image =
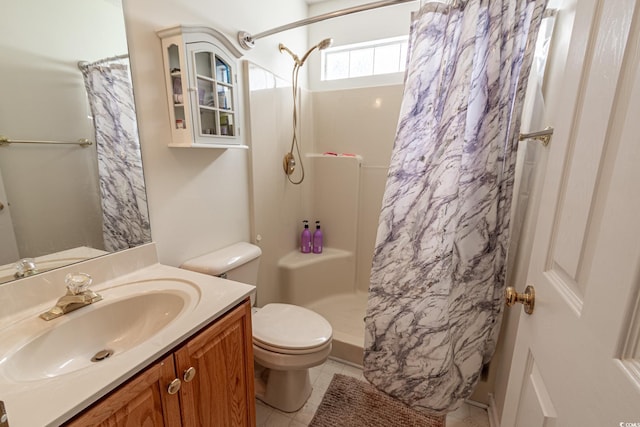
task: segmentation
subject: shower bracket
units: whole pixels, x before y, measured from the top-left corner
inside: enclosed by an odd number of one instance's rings
[[[296,163],[292,152],[289,152],[284,156],[283,161],[283,168],[286,175],[290,175],[294,173]]]

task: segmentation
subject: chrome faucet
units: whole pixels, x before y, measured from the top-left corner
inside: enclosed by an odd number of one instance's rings
[[[48,321],[56,318],[80,308],[102,300],[102,296],[89,289],[92,279],[90,275],[85,273],[69,273],[65,278],[65,282],[67,286],[67,293],[59,299],[55,306],[40,315],[41,318]]]

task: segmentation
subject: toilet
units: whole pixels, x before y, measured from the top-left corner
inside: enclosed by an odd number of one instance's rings
[[[285,412],[293,412],[299,410],[305,403],[311,394],[312,389],[309,376],[309,368],[322,364],[326,361],[331,351],[332,327],[326,319],[311,310],[292,304],[272,303],[260,308],[252,308],[253,346],[256,383],[256,397],[265,403]],[[185,269],[253,285],[257,284],[258,269],[261,252],[259,247],[245,242],[241,242],[184,262],[180,267]],[[253,295],[251,303],[256,303]]]

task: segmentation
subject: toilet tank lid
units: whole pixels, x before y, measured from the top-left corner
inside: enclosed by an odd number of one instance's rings
[[[180,266],[181,268],[206,274],[213,275],[220,275],[255,259],[261,255],[261,250],[258,246],[245,242],[239,242],[221,249],[203,255],[186,261]]]

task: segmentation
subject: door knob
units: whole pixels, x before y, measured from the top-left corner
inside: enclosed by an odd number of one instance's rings
[[[510,307],[517,303],[522,303],[524,306],[524,311],[528,314],[532,314],[534,310],[535,298],[535,291],[533,286],[529,285],[525,288],[525,292],[521,294],[516,291],[514,287],[507,287],[505,290],[505,301],[506,305]]]

